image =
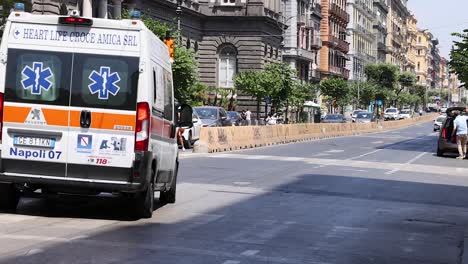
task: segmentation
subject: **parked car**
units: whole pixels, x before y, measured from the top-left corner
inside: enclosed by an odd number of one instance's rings
[[[442,156],[446,153],[458,153],[458,149],[456,141],[456,136],[452,138],[452,134],[454,127],[454,121],[455,117],[453,112],[456,111],[461,111],[459,112],[465,111],[465,107],[451,107],[446,110],[447,115],[445,121],[444,121],[440,131],[439,136],[437,150],[437,156]]]
[[[342,114],[329,114],[325,116],[325,117],[322,121],[322,123],[346,123],[346,120]]]
[[[191,149],[193,144],[200,138],[200,133],[202,125],[202,121],[196,112],[194,111],[192,114],[192,118],[193,126],[189,128],[190,127],[184,127],[184,131],[182,135],[184,139],[184,147],[187,149]]]
[[[390,120],[397,120],[399,117],[399,112],[397,108],[386,108],[384,112],[384,119],[385,121]]]
[[[367,111],[363,110],[354,110],[352,114],[351,115],[352,122],[355,122],[356,120],[356,116],[357,118],[358,113],[365,112]]]
[[[445,121],[446,117],[445,115],[442,115],[438,117],[434,120],[434,123],[433,128],[434,132],[439,131],[440,131],[441,128]]]
[[[202,125],[202,127],[213,127],[232,126],[232,121],[228,118],[227,113],[225,109],[221,107],[208,106],[204,106],[202,107],[194,107],[194,113],[195,111],[198,115],[201,121]]]
[[[408,119],[412,118],[412,111],[409,109],[404,109],[399,112],[398,120],[399,119]]]
[[[441,113],[446,113],[446,112],[448,108],[444,106],[444,108],[443,106],[440,110]]]
[[[241,126],[244,120],[243,119],[239,113],[235,111],[227,111],[228,119],[230,119],[233,126]]]
[[[374,122],[375,120],[374,116],[372,112],[361,112],[357,114],[355,121],[355,123],[367,123]]]

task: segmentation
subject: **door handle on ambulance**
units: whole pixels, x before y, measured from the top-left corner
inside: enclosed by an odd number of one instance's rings
[[[91,124],[91,116],[92,116],[90,111],[86,110],[82,110],[80,116],[80,126],[83,128],[89,128]]]

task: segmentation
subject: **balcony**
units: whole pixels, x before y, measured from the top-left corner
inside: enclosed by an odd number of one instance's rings
[[[368,38],[374,39],[375,37],[375,35],[369,30],[363,26],[359,24],[356,24],[355,26],[355,30],[359,31],[361,34]]]
[[[333,75],[341,77],[344,79],[349,79],[349,75],[350,71],[348,69],[340,67],[330,65],[329,67],[329,71],[331,75]]]
[[[328,35],[327,39],[324,42],[325,45],[329,45],[328,46],[337,48],[339,50],[344,53],[348,53],[349,51],[349,49],[350,43],[347,42],[336,37],[332,35]]]
[[[316,16],[316,17],[321,19],[323,17],[322,14],[322,6],[320,4],[316,3],[314,7],[313,6],[311,15]]]
[[[376,15],[376,14],[373,10],[373,9],[368,7],[366,2],[362,0],[355,0],[355,6],[356,6],[363,11],[368,13],[370,16],[375,17]]]
[[[426,50],[428,49],[427,45],[426,45],[422,43],[415,43],[414,46],[416,49],[426,49]]]
[[[424,71],[420,69],[416,69],[415,72],[417,75],[421,75],[426,77],[427,76],[427,72]]]
[[[331,16],[342,22],[346,24],[349,22],[350,18],[349,14],[343,9],[338,5],[333,3],[333,4],[330,5],[329,11]]]
[[[305,26],[307,28],[312,28],[314,27],[313,23],[310,18],[306,15],[298,15],[297,17],[297,21],[298,25]]]
[[[389,53],[389,51],[386,45],[385,44],[385,43],[380,42],[377,44],[377,48],[379,52]]]
[[[373,4],[378,6],[386,12],[388,13],[389,9],[389,8],[385,2],[385,0],[374,0],[373,2],[375,3]]]
[[[322,42],[319,36],[314,36],[313,35],[312,40],[310,45],[311,49],[315,50],[319,50],[322,46]]]

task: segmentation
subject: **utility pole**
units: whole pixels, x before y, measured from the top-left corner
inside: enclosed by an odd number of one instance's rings
[[[177,18],[177,28],[179,36],[177,40],[177,44],[180,45],[181,45],[181,40],[182,36],[181,29],[181,20],[182,10],[181,6],[182,4],[182,0],[177,0],[176,14]]]

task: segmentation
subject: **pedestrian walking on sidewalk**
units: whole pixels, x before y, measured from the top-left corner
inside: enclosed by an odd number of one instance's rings
[[[247,125],[250,126],[251,124],[251,112],[248,108],[247,111],[245,113],[246,118],[245,118],[247,122]]]
[[[459,158],[458,156],[457,159],[462,159],[466,158],[467,153],[468,131],[467,121],[468,117],[467,118],[466,113],[454,113],[457,115],[454,121],[454,128],[452,134],[453,138],[456,134],[459,154]]]

